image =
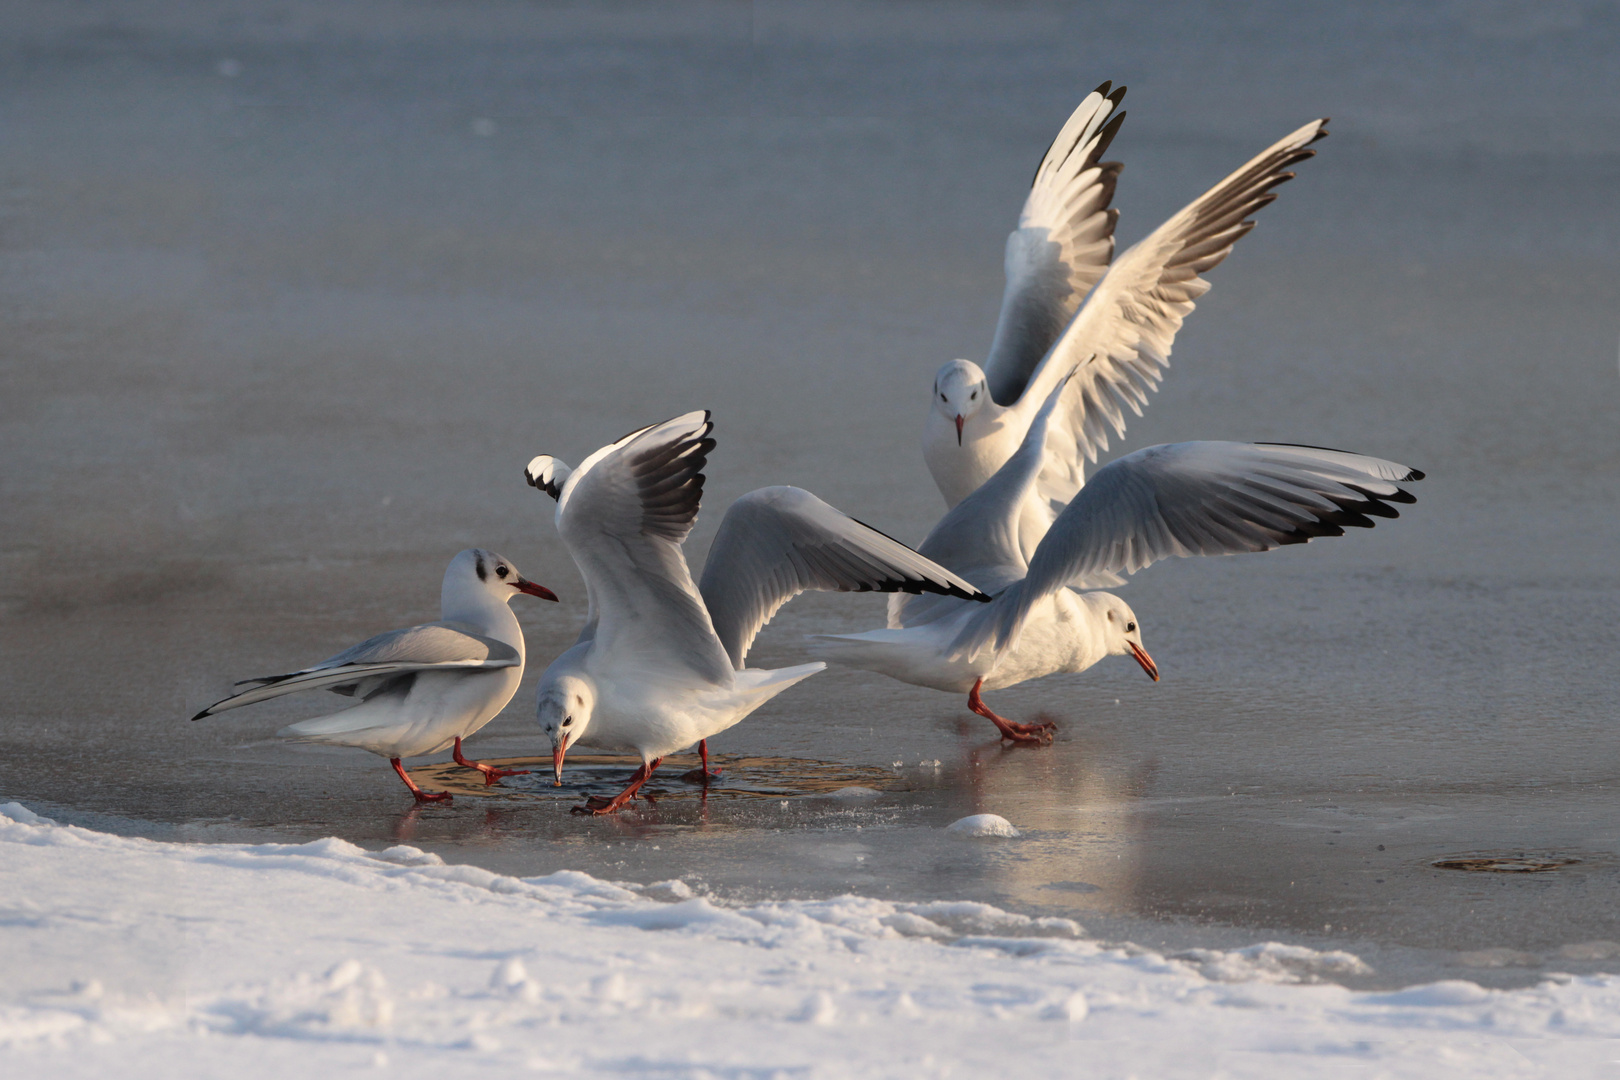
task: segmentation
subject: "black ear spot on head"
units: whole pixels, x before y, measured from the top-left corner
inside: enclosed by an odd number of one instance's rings
[[[1115,621],[1115,616],[1112,610],[1109,610],[1106,614],[1108,621]]]
[[[476,573],[480,581],[487,581],[487,573],[482,553],[476,557]]]

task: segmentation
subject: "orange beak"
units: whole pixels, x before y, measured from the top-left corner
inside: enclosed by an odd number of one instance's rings
[[[538,584],[521,577],[509,583],[520,592],[555,602],[559,599],[552,591]]]
[[[565,756],[567,749],[567,739],[565,735],[554,750],[553,756],[554,774],[554,786],[562,786],[561,775]]]
[[[962,434],[964,422],[964,417],[960,414],[955,417],[955,425],[958,438],[958,445],[962,446]]]
[[[1148,654],[1139,646],[1133,642],[1127,641],[1126,643],[1134,658],[1153,681],[1159,681],[1159,674],[1156,664]]]

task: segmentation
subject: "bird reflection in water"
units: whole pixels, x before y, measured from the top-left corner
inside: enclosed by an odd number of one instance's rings
[[[1127,760],[1106,740],[1081,735],[1061,740],[1039,752],[990,740],[965,749],[960,765],[940,778],[953,789],[955,815],[993,813],[1009,819],[1023,834],[1013,859],[1002,845],[989,846],[977,871],[1014,909],[1065,907],[1132,909],[1141,884],[1144,822],[1139,806],[1152,789],[1159,768],[1157,758]]]

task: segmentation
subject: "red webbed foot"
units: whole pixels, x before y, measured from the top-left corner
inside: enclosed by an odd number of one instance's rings
[[[503,769],[467,759],[463,755],[461,745],[461,738],[457,737],[454,742],[453,759],[459,765],[476,770],[483,774],[485,786],[491,786],[503,777],[519,775],[526,775],[531,771],[524,769]]]

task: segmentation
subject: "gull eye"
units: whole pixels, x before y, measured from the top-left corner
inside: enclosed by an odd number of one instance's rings
[[[941,400],[944,401],[948,400],[945,393],[941,392],[940,395]]]
[[[1136,624],[1134,621],[1129,623],[1126,628],[1126,632],[1134,632],[1136,629]]]
[[[496,575],[501,578],[506,578],[509,572],[509,568],[503,565],[496,568]]]
[[[976,400],[979,392],[975,390],[970,396],[970,400]]]
[[[562,726],[565,727],[570,726],[573,722],[573,717],[569,715],[563,722]]]

